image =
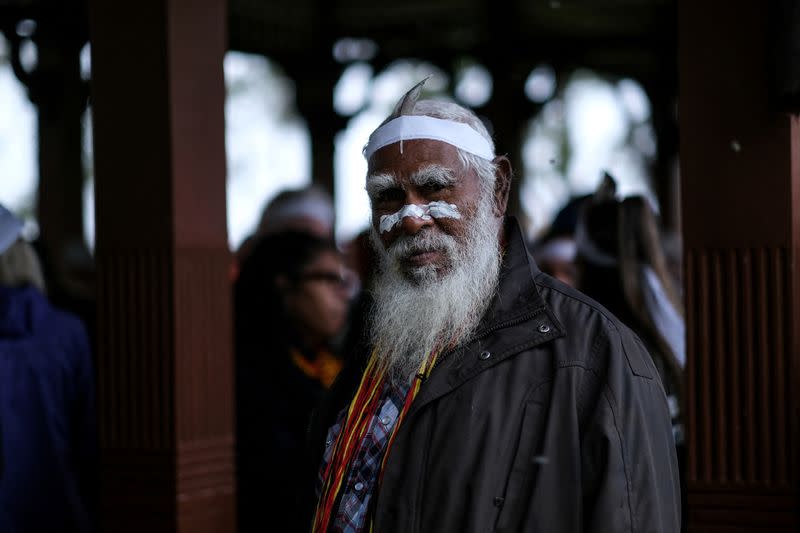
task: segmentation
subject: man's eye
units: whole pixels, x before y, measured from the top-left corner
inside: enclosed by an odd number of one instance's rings
[[[377,194],[375,200],[379,203],[389,202],[400,201],[404,198],[404,192],[400,189],[389,189],[381,192]]]
[[[448,187],[444,184],[439,182],[427,182],[423,187],[424,190],[428,192],[438,192]]]

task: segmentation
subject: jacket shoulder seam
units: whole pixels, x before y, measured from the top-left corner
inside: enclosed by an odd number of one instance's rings
[[[605,323],[615,331],[619,333],[619,329],[615,322],[616,318],[611,315],[606,309],[599,305],[587,300],[568,293],[557,287],[547,284],[548,285],[543,284],[538,281],[535,281],[537,286],[559,293],[565,297],[589,308],[603,317]]]
[[[542,285],[537,282],[537,284],[560,294],[569,299],[589,308],[602,317],[603,321],[603,325],[600,329],[591,350],[590,357],[586,362],[592,362],[597,356],[601,338],[606,340],[610,345],[611,341],[610,335],[614,334],[618,337],[624,356],[630,368],[632,375],[639,379],[648,380],[652,380],[653,376],[638,373],[631,367],[632,363],[628,355],[624,338],[623,332],[617,324],[618,319],[612,315],[604,308],[600,305],[568,293],[554,286],[548,285]],[[628,329],[630,335],[634,338],[638,339],[636,333]]]
[[[632,488],[631,476],[628,457],[621,430],[618,423],[618,415],[610,388],[606,385],[603,386],[603,397],[606,401],[611,412],[615,430],[618,438],[620,450],[620,455],[623,465],[623,469],[625,473],[626,487],[626,493],[631,533],[637,531],[635,515],[633,511],[633,505],[631,500]]]

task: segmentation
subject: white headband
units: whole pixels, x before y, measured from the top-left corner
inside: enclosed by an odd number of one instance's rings
[[[494,160],[494,153],[490,143],[475,130],[465,123],[425,116],[409,115],[403,115],[388,122],[373,132],[363,152],[365,159],[369,159],[378,149],[396,142],[401,142],[401,154],[402,152],[402,141],[416,139],[430,139],[444,142],[489,161]]]

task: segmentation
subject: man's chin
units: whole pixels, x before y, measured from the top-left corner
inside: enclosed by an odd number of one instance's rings
[[[440,281],[446,274],[445,269],[434,263],[429,263],[421,265],[415,265],[404,263],[400,266],[400,271],[404,278],[415,286],[426,285]]]

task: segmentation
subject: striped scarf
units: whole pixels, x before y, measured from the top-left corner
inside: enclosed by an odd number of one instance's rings
[[[320,499],[317,505],[312,528],[313,533],[327,533],[334,510],[335,505],[351,463],[357,452],[379,407],[380,401],[380,393],[387,378],[385,369],[378,366],[376,350],[373,350],[354,397],[350,404],[341,430],[336,440],[331,457],[323,475],[323,484]],[[384,468],[397,431],[421,387],[422,383],[430,374],[436,362],[439,352],[434,350],[423,362],[410,387],[387,444],[381,464],[378,485],[382,479]]]

